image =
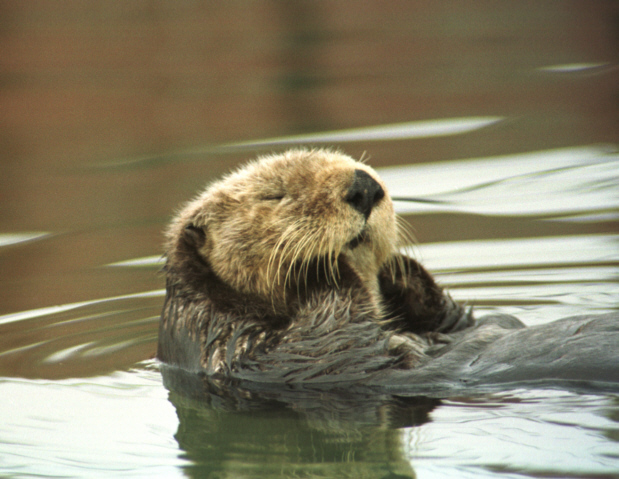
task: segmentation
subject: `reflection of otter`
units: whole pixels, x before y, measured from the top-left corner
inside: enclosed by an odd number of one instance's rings
[[[419,264],[397,252],[405,236],[398,232],[392,204],[384,185],[373,169],[344,155],[326,150],[293,150],[277,156],[266,157],[214,184],[181,211],[169,228],[166,255],[167,295],[160,326],[158,358],[187,370],[260,383],[330,383],[359,382],[403,391],[415,387],[461,387],[505,382],[594,380],[619,383],[619,331],[615,316],[567,320],[535,328],[526,328],[512,316],[497,316],[475,323],[470,315],[450,299]]]
[[[170,391],[169,397],[176,409],[179,425],[175,437],[190,463],[183,469],[188,477],[369,477],[411,478],[416,477],[409,458],[404,452],[401,434],[396,428],[417,426],[429,422],[429,414],[440,401],[422,397],[396,398],[360,387],[344,393],[322,390],[282,387],[275,391],[258,392],[237,387],[233,382],[215,379],[163,366],[162,371],[165,385]]]

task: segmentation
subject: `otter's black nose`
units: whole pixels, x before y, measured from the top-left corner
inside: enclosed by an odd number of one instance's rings
[[[367,220],[372,209],[385,195],[384,191],[380,185],[369,174],[362,170],[356,168],[353,183],[346,194],[345,199],[353,207],[364,215]]]

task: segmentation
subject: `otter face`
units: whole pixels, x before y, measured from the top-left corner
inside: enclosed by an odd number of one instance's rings
[[[302,281],[310,262],[322,264],[330,280],[337,284],[337,258],[343,256],[351,267],[363,278],[375,278],[379,270],[396,249],[396,230],[393,206],[384,184],[373,169],[342,154],[324,150],[292,150],[282,154],[260,158],[211,186],[181,212],[169,231],[168,256],[174,251],[176,239],[188,228],[197,229],[203,239],[198,246],[199,253],[222,280],[240,292],[257,294],[282,299],[286,287]]]

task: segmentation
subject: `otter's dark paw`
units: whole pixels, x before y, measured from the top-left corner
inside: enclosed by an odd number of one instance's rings
[[[422,266],[412,259],[404,256],[400,256],[393,259],[392,264],[383,268],[378,276],[380,289],[385,307],[387,311],[388,327],[398,331],[420,334],[427,332],[452,332],[473,325],[472,315],[457,303],[438,286],[432,277]]]

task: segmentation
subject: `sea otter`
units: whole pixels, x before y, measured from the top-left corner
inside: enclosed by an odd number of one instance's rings
[[[443,387],[538,380],[619,383],[619,331],[615,315],[598,318],[578,318],[528,329],[517,319],[506,314],[475,321],[470,311],[455,302],[417,261],[400,253],[407,239],[406,231],[398,222],[385,184],[371,167],[337,151],[321,149],[294,149],[278,155],[264,156],[215,183],[181,209],[168,229],[165,250],[166,297],[161,319],[157,355],[161,362],[209,376],[269,384],[358,383],[401,391],[419,385]]]

